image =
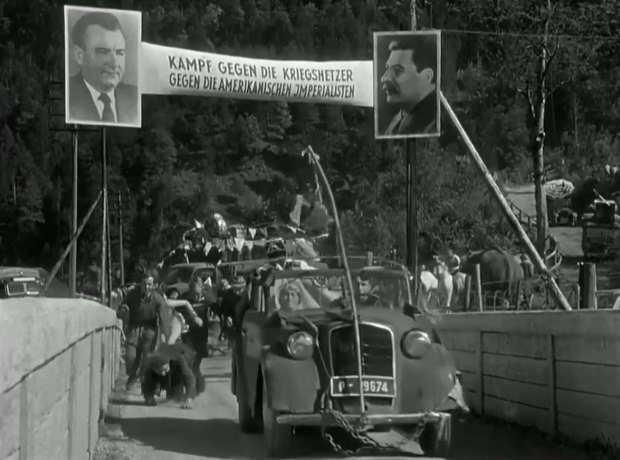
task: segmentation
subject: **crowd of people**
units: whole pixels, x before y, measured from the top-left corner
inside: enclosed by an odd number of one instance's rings
[[[130,392],[139,382],[146,405],[157,405],[156,396],[164,394],[167,399],[183,399],[182,408],[190,408],[192,400],[205,389],[205,381],[200,369],[201,363],[209,354],[209,335],[210,325],[220,321],[220,340],[234,327],[233,320],[235,308],[248,297],[245,279],[239,276],[215,286],[198,277],[190,282],[189,291],[177,297],[173,292],[164,293],[156,284],[157,272],[145,271],[141,277],[140,283],[130,288],[123,297],[123,302],[118,311],[119,318],[123,319],[125,332],[125,364],[127,376],[126,389]]]

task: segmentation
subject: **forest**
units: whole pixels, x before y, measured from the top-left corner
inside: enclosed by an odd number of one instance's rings
[[[393,248],[404,258],[406,178],[404,142],[374,140],[372,109],[322,104],[303,104],[192,97],[143,96],[142,129],[108,129],[108,170],[114,263],[118,263],[118,217],[122,216],[125,253],[129,271],[140,261],[156,262],[178,242],[171,228],[219,212],[228,223],[287,222],[297,193],[304,193],[315,178],[300,152],[308,144],[318,153],[334,190],[348,249],[385,255]],[[537,115],[543,105],[544,164],[561,170],[564,178],[578,183],[607,164],[620,165],[618,131],[620,127],[620,3],[612,0],[418,0],[418,27],[442,30],[441,88],[488,166],[502,182],[525,183],[532,171]],[[52,95],[62,94],[64,74],[63,3],[56,0],[0,0],[0,264],[52,267],[70,240],[72,191],[72,141]],[[161,45],[240,56],[285,60],[372,60],[373,32],[410,29],[410,0],[127,0],[75,1],[70,4],[142,11],[142,40]],[[441,138],[417,142],[418,226],[438,244],[473,249],[494,245],[510,248],[516,244],[509,226],[492,201],[460,138],[444,113]],[[84,217],[101,188],[101,140],[99,131],[79,133],[79,217]],[[101,208],[95,211],[78,243],[78,270],[85,270],[101,260]],[[546,49],[545,74],[540,80],[540,50]]]

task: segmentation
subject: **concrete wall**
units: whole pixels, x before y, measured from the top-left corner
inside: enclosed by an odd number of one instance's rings
[[[474,313],[443,315],[437,325],[442,342],[452,351],[461,374],[467,402],[475,412],[526,425],[533,425],[546,433],[562,433],[583,441],[603,436],[620,445],[620,311],[591,310],[587,311],[569,311]]]
[[[90,459],[99,435],[99,422],[117,374],[120,354],[120,331],[115,312],[95,302],[81,299],[60,299],[26,298],[0,301],[0,391],[0,459],[21,460],[57,460]]]

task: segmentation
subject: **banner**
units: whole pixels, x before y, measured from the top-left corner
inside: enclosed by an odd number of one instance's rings
[[[323,103],[368,107],[373,107],[373,61],[285,61],[256,59],[202,52],[164,46],[143,42],[141,48],[141,90],[143,94],[162,95],[183,95],[277,101]]]
[[[141,127],[141,98],[138,85],[140,80],[141,12],[134,11],[83,7],[64,5],[65,47],[65,123],[70,124],[133,127]]]
[[[374,33],[374,75],[375,89],[374,98],[375,120],[375,139],[391,139],[436,137],[440,135],[440,80],[441,72],[440,65],[441,59],[440,32],[434,30]]]

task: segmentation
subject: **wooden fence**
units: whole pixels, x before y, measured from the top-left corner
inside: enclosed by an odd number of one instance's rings
[[[511,312],[454,314],[442,316],[437,326],[441,340],[453,354],[458,368],[462,373],[462,382],[467,402],[475,412],[528,426],[534,426],[546,433],[561,433],[583,441],[603,437],[620,444],[620,310],[581,310],[583,311]]]

